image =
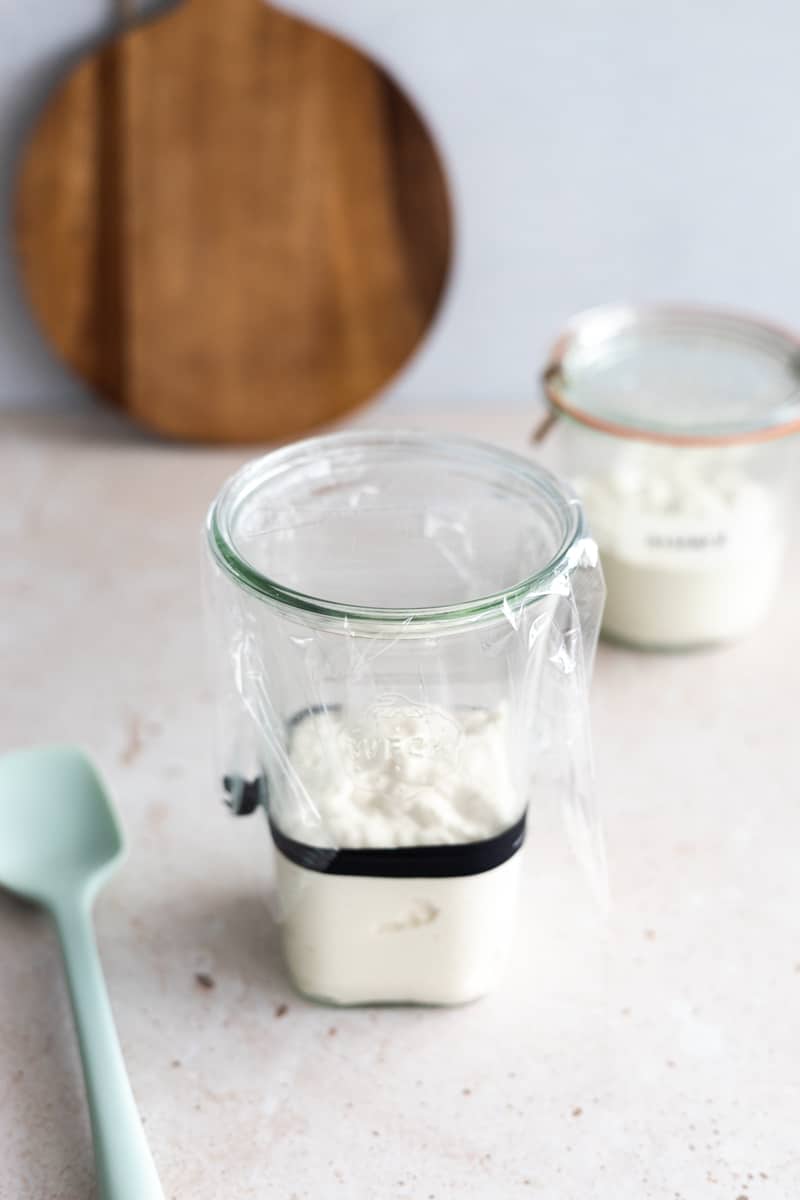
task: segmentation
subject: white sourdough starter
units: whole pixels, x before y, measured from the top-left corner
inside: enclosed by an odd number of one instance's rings
[[[277,817],[282,832],[310,845],[348,849],[388,848],[473,842],[500,834],[522,815],[508,774],[506,713],[469,710],[454,713],[389,698],[355,721],[333,712],[308,715],[294,728],[289,760],[308,797]],[[513,931],[521,852],[494,868],[474,875],[440,878],[397,878],[329,874],[298,866],[276,848],[276,872],[285,959],[295,983],[305,994],[343,1004],[377,1002],[462,1003],[492,990],[507,961]]]
[[[651,647],[675,648],[734,639],[757,625],[766,615],[778,583],[783,547],[777,504],[767,489],[734,467],[720,465],[719,454],[691,451],[689,457],[676,448],[653,447],[649,454],[640,449],[634,466],[622,463],[616,470],[584,482],[578,487],[600,551],[607,589],[603,631],[626,642]]]

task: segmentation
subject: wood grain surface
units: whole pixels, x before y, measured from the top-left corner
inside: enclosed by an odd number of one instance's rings
[[[102,395],[148,427],[178,438],[234,442],[288,437],[338,416],[374,396],[407,359],[428,327],[442,294],[450,252],[450,222],[445,182],[434,147],[413,108],[382,72],[353,48],[255,0],[184,0],[180,5],[129,31],[80,61],[47,103],[21,161],[16,204],[16,240],[23,283],[43,328],[63,358]]]

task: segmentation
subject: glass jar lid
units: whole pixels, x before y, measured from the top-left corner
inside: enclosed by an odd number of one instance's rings
[[[579,422],[611,434],[673,444],[708,445],[765,440],[800,431],[800,340],[790,333],[760,321],[724,312],[701,308],[604,306],[576,316],[555,346],[543,377],[544,390],[555,415],[562,413]]]
[[[578,499],[551,475],[531,461],[488,445],[455,438],[433,438],[423,434],[358,431],[303,440],[275,451],[245,466],[227,482],[211,509],[208,522],[209,548],[220,567],[246,590],[292,609],[351,622],[379,621],[403,625],[502,615],[510,603],[529,597],[570,567],[572,549],[586,533]]]

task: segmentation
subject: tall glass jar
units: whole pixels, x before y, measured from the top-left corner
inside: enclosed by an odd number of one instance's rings
[[[602,632],[616,640],[646,649],[683,649],[730,641],[750,632],[765,618],[777,593],[783,560],[797,446],[792,435],[800,429],[800,344],[793,335],[749,318],[703,309],[605,307],[577,316],[553,350],[543,383],[557,426],[550,443],[558,469],[574,482],[599,546],[608,592]]]
[[[224,773],[234,810],[265,807],[272,837],[284,953],[292,981],[305,994],[343,1004],[373,1001],[461,1002],[485,993],[496,983],[509,952],[527,810],[537,784],[558,760],[577,839],[595,869],[602,859],[593,807],[586,697],[603,597],[602,578],[578,501],[556,479],[526,460],[478,443],[359,431],[298,442],[249,464],[225,485],[208,515],[213,641],[217,654]]]

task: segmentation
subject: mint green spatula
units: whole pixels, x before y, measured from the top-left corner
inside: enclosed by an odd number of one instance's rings
[[[91,908],[96,894],[123,854],[123,836],[100,780],[85,755],[67,746],[19,751],[0,757],[0,885],[46,908],[55,920],[61,942],[82,1058],[94,1140],[99,1200],[163,1200],[163,1194],[135,1105],[113,1021],[91,925]]]

